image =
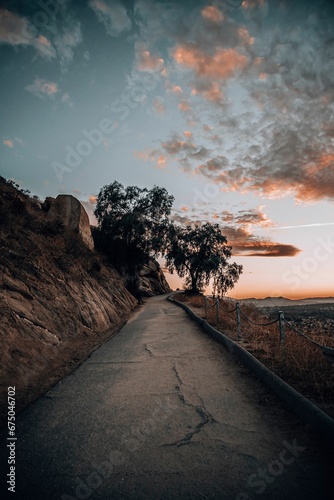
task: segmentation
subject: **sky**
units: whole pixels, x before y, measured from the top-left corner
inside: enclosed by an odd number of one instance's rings
[[[175,198],[172,218],[181,224],[219,223],[233,250],[233,260],[245,268],[231,296],[238,298],[276,296],[295,298],[334,295],[334,5],[332,1],[236,0],[192,1],[112,0],[11,0],[0,2],[0,103],[0,174],[40,197],[72,194],[82,201],[91,217],[97,193],[102,187],[116,180],[123,184],[150,188],[156,185],[166,188]],[[166,275],[172,286],[181,286],[176,277]]]

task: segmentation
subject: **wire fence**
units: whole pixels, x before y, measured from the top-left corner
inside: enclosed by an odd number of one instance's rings
[[[242,337],[241,324],[241,318],[257,326],[264,327],[279,323],[280,342],[283,346],[286,340],[285,329],[285,325],[289,327],[293,331],[303,338],[308,342],[321,349],[322,353],[334,359],[334,348],[323,345],[313,339],[298,329],[290,322],[285,319],[283,311],[278,311],[278,315],[276,319],[268,322],[258,322],[247,316],[242,309],[239,302],[237,300],[235,307],[228,309],[224,308],[221,303],[219,297],[212,297],[204,296],[205,308],[205,318],[208,319],[208,312],[210,309],[215,308],[216,316],[216,325],[219,326],[220,316],[220,310],[227,314],[236,313],[237,337],[240,341]],[[213,303],[208,303],[212,301],[213,298]]]

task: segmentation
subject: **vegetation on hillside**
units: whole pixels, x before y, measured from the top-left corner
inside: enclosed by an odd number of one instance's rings
[[[237,331],[236,312],[228,313],[235,309],[235,301],[228,299],[219,299],[219,313],[217,318],[216,300],[209,297],[205,308],[205,296],[188,297],[184,294],[179,294],[176,298],[182,302],[186,301],[195,311],[199,315],[204,318],[213,326],[228,336],[233,340],[238,342],[265,365],[306,397],[312,400],[325,411],[334,417],[334,370],[333,360],[322,353],[321,349],[285,325],[285,343],[280,343],[279,323],[267,326],[260,326],[248,321],[242,315],[241,320],[241,339],[237,338]],[[303,333],[322,345],[334,348],[334,337],[327,327],[327,322],[317,321],[315,329],[313,318],[309,317],[308,321],[304,321]],[[256,323],[267,323],[271,320],[253,303],[241,303],[243,314]],[[292,322],[293,327],[299,326]]]

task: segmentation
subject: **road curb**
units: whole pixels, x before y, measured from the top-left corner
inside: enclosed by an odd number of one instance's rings
[[[287,408],[300,418],[304,422],[310,425],[320,433],[325,440],[334,444],[334,420],[310,401],[284,381],[264,365],[245,349],[222,333],[217,330],[213,327],[205,320],[196,315],[189,307],[182,303],[175,300],[172,296],[168,296],[167,299],[185,310],[193,320],[197,322],[203,329],[219,342],[223,344],[228,349],[230,353],[235,354],[241,361],[245,365],[254,372],[258,379],[262,382],[284,403]]]

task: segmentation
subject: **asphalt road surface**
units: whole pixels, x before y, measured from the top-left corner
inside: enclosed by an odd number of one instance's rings
[[[244,500],[250,499],[321,500],[333,497],[329,490],[334,471],[328,453],[315,433],[286,411],[276,399],[223,347],[210,338],[180,308],[159,296],[147,300],[117,335],[97,350],[74,372],[27,409],[17,418],[15,457],[15,495],[7,490],[8,498],[29,500],[50,499],[221,499]],[[6,446],[7,431],[3,430],[0,441],[1,489],[7,489],[10,448]]]

